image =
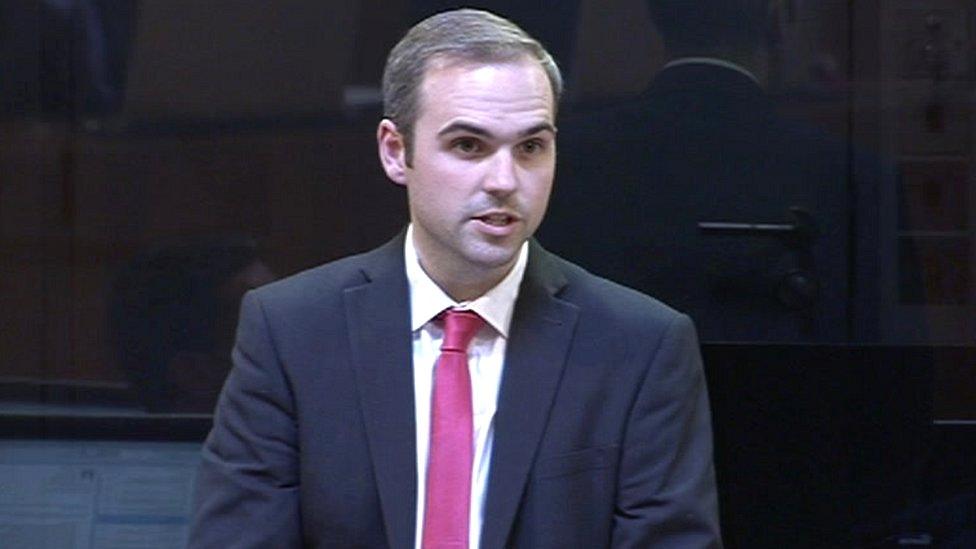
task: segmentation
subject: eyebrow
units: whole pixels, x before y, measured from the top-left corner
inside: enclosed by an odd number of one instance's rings
[[[465,132],[487,138],[493,137],[493,134],[485,128],[465,122],[458,121],[450,124],[439,131],[437,135],[442,136],[452,133],[459,132]],[[542,122],[519,132],[519,137],[525,137],[545,131],[555,134],[557,129],[549,122]]]

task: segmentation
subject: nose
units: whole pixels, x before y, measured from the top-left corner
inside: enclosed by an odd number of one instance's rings
[[[484,190],[489,193],[502,195],[512,193],[518,186],[518,165],[511,151],[506,149],[500,149],[493,157],[488,167],[488,171],[485,175],[483,183]]]

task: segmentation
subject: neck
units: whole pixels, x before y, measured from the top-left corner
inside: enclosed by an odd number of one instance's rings
[[[458,303],[472,301],[483,295],[503,280],[514,266],[514,260],[508,264],[488,272],[454,271],[431,269],[423,258],[419,258],[421,267],[428,276],[450,297]]]

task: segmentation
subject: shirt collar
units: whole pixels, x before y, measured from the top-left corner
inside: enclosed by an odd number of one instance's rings
[[[749,78],[761,87],[762,86],[755,74],[741,65],[722,59],[710,57],[681,57],[668,62],[660,70],[682,65],[695,64],[700,64],[718,66],[739,72]]]
[[[406,274],[410,292],[411,330],[416,331],[447,308],[469,309],[477,313],[502,336],[507,338],[514,310],[514,306],[526,268],[528,255],[528,242],[523,243],[514,266],[502,280],[484,294],[474,300],[460,303],[455,301],[442,290],[427,274],[421,267],[413,239],[413,227],[411,223],[407,229],[404,247]]]

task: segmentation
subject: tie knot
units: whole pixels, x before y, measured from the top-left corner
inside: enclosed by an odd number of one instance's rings
[[[484,323],[483,319],[474,311],[448,309],[442,314],[445,323],[443,344],[440,351],[453,351],[466,352],[471,340]]]

